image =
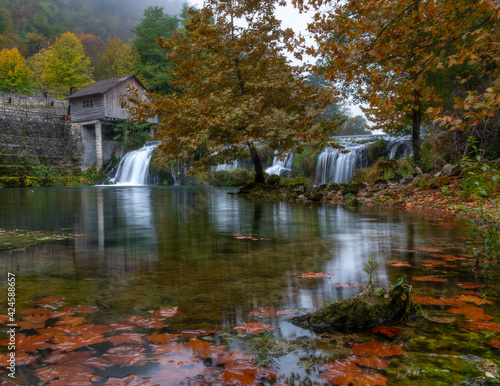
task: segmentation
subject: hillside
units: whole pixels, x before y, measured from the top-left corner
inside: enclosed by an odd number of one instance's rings
[[[181,6],[184,1],[180,0],[83,0],[0,0],[0,49],[18,47],[20,52],[25,58],[29,58],[41,49],[53,43],[56,37],[67,31],[77,34],[91,34],[97,36],[104,42],[108,42],[116,36],[120,37],[122,41],[127,42],[132,38],[131,30],[141,19],[146,8],[154,5],[163,6],[166,13],[172,15],[178,14]]]

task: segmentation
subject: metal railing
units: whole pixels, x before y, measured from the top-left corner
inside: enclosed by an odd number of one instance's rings
[[[68,101],[64,99],[64,96],[50,93],[32,90],[11,88],[11,87],[0,86],[0,116],[5,117],[12,117],[36,119],[42,119],[63,118],[68,115]]]

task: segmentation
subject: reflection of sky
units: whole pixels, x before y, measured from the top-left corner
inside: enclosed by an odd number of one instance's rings
[[[135,187],[131,187],[126,189],[122,188],[117,188],[116,203],[119,216],[123,218],[130,228],[144,231],[148,230],[154,236],[154,224],[151,205],[151,191],[149,188]]]

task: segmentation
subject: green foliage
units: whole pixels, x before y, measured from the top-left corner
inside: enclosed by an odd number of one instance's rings
[[[498,275],[498,271],[500,267],[500,218],[497,216],[500,211],[500,200],[496,199],[489,201],[494,205],[490,211],[486,210],[483,205],[479,205],[479,209],[472,211],[467,208],[462,208],[463,214],[457,214],[457,218],[461,218],[464,222],[475,241],[479,241],[481,244],[473,243],[470,251],[476,256],[476,268],[480,268],[485,275]]]
[[[57,176],[53,169],[44,165],[37,165],[39,166],[35,166],[32,168],[32,172],[33,176],[38,177],[53,177]]]
[[[114,131],[115,134],[113,138],[115,140],[119,140],[124,148],[130,151],[142,147],[149,138],[150,134],[149,130],[150,124],[148,123],[139,123],[134,121],[122,120],[115,126]]]
[[[374,270],[379,266],[379,264],[375,264],[374,266],[374,259],[375,259],[373,254],[371,254],[371,255],[367,262],[368,264],[368,269],[364,268],[362,269],[369,274],[369,284],[372,289],[374,289],[373,274]]]
[[[317,150],[309,148],[307,148],[300,153],[294,154],[292,165],[292,173],[299,173],[307,177],[315,177],[317,159],[319,154],[320,154],[321,150]]]
[[[296,175],[298,176],[287,178],[281,178],[280,183],[280,185],[284,186],[288,186],[303,185],[307,183],[306,178],[302,175]]]
[[[419,166],[421,170],[425,173],[431,172],[434,159],[434,152],[430,143],[426,143],[420,147],[420,163],[417,163],[413,155],[409,156],[408,159],[413,166]]]
[[[466,207],[459,208],[462,212],[456,215],[463,220],[473,238],[481,242],[479,246],[474,244],[471,251],[476,257],[476,268],[481,268],[487,275],[499,269],[500,247],[500,199],[490,198],[498,195],[498,184],[500,177],[500,172],[483,160],[480,154],[481,150],[477,149],[475,139],[470,139],[472,151],[472,158],[468,156],[464,158],[462,165],[467,176],[462,179],[460,186],[466,199],[472,198],[476,201],[478,208],[474,211]],[[485,208],[487,203],[490,208]]]
[[[362,116],[359,115],[354,117],[349,117],[342,125],[338,135],[369,135],[373,133],[368,129],[367,120]]]
[[[217,186],[235,187],[240,186],[246,185],[250,180],[250,174],[247,170],[243,169],[237,169],[235,170],[225,170],[217,171],[213,172],[212,185]]]
[[[167,50],[161,48],[156,41],[160,38],[170,38],[179,25],[179,20],[165,13],[163,7],[153,6],[146,9],[140,23],[132,30],[136,35],[133,41],[133,47],[140,57],[136,67],[137,71],[136,75],[141,79],[149,90],[164,94],[169,94],[172,90],[169,84],[172,80],[169,70],[173,68],[174,64],[171,60],[167,59]]]
[[[258,365],[259,366],[271,366],[277,362],[274,359],[271,355],[273,351],[273,347],[275,343],[275,339],[270,332],[265,331],[258,336],[254,337],[251,341],[251,349],[256,354],[254,358]]]
[[[387,141],[383,139],[379,139],[374,143],[366,147],[368,161],[371,163],[375,163],[380,157],[386,157],[388,156],[387,147]]]
[[[461,181],[460,186],[463,192],[463,196],[466,200],[471,197],[480,198],[484,198],[491,197],[496,191],[500,177],[500,173],[497,169],[490,166],[481,156],[482,151],[477,148],[475,139],[471,138],[470,141],[472,150],[471,152],[471,156],[465,156],[461,164],[466,175]]]

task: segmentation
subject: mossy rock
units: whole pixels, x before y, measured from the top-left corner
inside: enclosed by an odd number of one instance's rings
[[[397,160],[392,159],[388,160],[383,158],[379,158],[374,165],[370,166],[368,169],[364,169],[356,173],[351,180],[351,182],[360,182],[362,181],[372,185],[379,179],[387,179],[387,175],[393,175],[399,167],[400,165]]]
[[[433,177],[427,180],[426,182],[428,187],[432,188],[433,189],[439,189],[442,187],[450,184],[450,178],[446,176],[442,176],[438,177]]]
[[[280,181],[281,179],[279,175],[269,175],[271,176],[267,177],[266,181],[265,181],[267,185],[276,186],[280,184]]]
[[[313,201],[318,202],[323,198],[324,194],[318,190],[317,189],[313,189],[306,192],[304,195],[307,199]]]
[[[325,332],[339,330],[363,329],[378,325],[407,320],[416,315],[416,307],[411,296],[410,287],[405,285],[400,285],[393,288],[384,290],[379,296],[374,295],[371,287],[367,287],[362,293],[357,296],[337,301],[313,313],[297,317],[292,319],[293,323],[316,332]]]
[[[347,185],[346,185],[343,190],[343,195],[351,194],[355,195],[359,192],[360,188],[360,184],[356,183],[351,183]]]

